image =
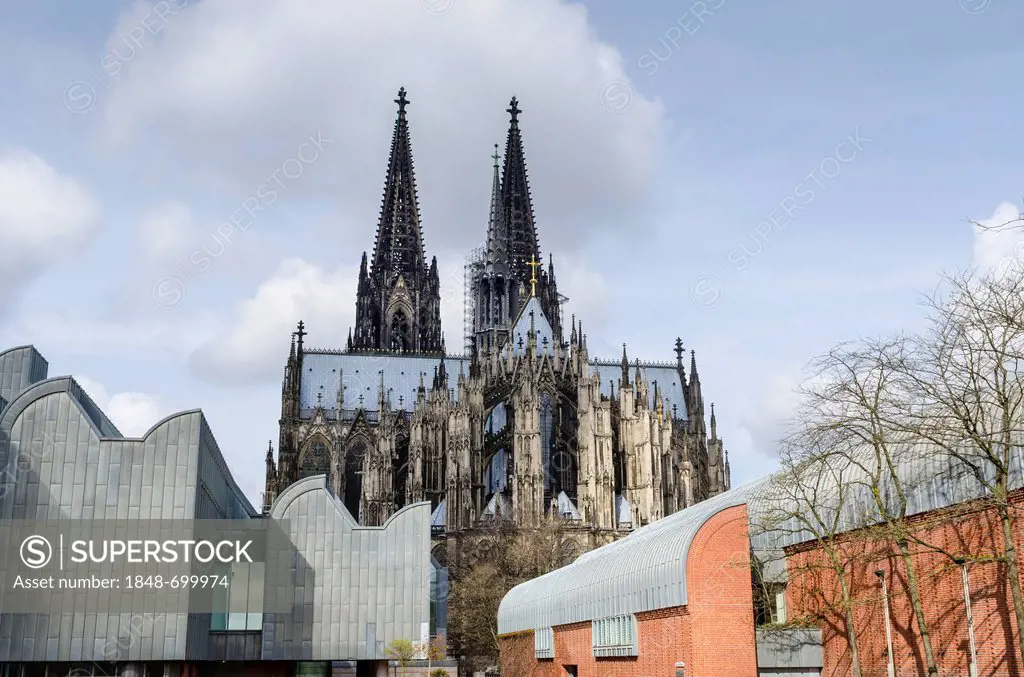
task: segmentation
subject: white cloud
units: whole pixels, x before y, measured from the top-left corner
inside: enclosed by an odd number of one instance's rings
[[[87,376],[74,377],[89,396],[106,414],[123,435],[127,437],[139,437],[146,433],[153,425],[172,412],[165,406],[157,396],[138,392],[121,392],[110,396],[106,388],[101,384]]]
[[[188,247],[193,246],[199,237],[189,206],[179,201],[169,201],[150,209],[143,215],[139,229],[140,246],[145,255],[151,260],[165,262],[182,256]]]
[[[587,267],[585,259],[578,257],[555,256],[555,273],[560,293],[568,297],[569,301],[564,307],[567,317],[563,318],[566,334],[571,331],[570,323],[573,313],[580,320],[586,320],[584,330],[588,335],[604,328],[609,319],[607,312],[609,308],[607,284],[603,276],[597,271]]]
[[[745,406],[739,422],[739,429],[748,433],[754,451],[775,458],[779,451],[779,441],[784,437],[787,424],[795,414],[800,403],[799,382],[789,374],[775,374],[764,383],[764,387],[757,389],[759,395],[751,405]]]
[[[542,244],[558,252],[577,247],[585,237],[649,220],[635,217],[652,183],[666,125],[662,104],[631,93],[626,99],[601,100],[609,84],[627,79],[619,51],[595,37],[583,5],[557,0],[509,0],[455,3],[443,16],[426,11],[421,0],[379,0],[367,3],[325,3],[319,0],[233,2],[229,0],[203,0],[168,17],[111,82],[112,92],[103,101],[103,137],[125,147],[144,137],[147,155],[157,143],[206,189],[232,188],[249,196],[311,136],[330,138],[320,159],[282,192],[308,191],[341,203],[342,211],[355,211],[367,225],[365,240],[369,246],[394,114],[393,96],[401,84],[409,88],[410,116],[428,248],[449,249],[483,236],[490,186],[490,154],[493,143],[503,142],[509,116],[504,112],[511,94],[519,97]],[[118,30],[135,23],[139,10],[135,5]],[[631,104],[620,113],[606,110],[622,101]]]
[[[341,348],[354,319],[358,268],[354,266],[327,271],[300,259],[288,259],[283,262],[272,277],[260,285],[254,297],[240,302],[230,322],[232,328],[204,343],[190,357],[190,366],[198,377],[205,380],[240,383],[280,377],[287,355],[289,336],[299,320],[305,321],[309,333],[307,345]]]
[[[974,236],[973,247],[973,264],[984,272],[996,272],[1005,270],[1008,266],[1012,265],[1018,268],[1024,263],[1024,220],[1019,209],[1012,203],[1004,202],[997,207],[992,216],[973,225]]]
[[[60,174],[40,157],[25,150],[15,149],[0,152],[0,287],[5,291],[0,297],[0,312],[13,299],[12,292],[17,290],[60,258],[80,249],[97,228],[101,208],[88,191],[73,178]]]

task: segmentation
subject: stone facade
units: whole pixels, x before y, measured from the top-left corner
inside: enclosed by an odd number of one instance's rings
[[[447,354],[439,320],[439,286],[436,259],[427,266],[415,187],[405,95],[402,89],[373,255],[362,259],[357,296],[356,326],[343,350],[318,350],[305,347],[306,327],[300,321],[285,368],[278,454],[268,448],[265,506],[299,478],[326,473],[330,487],[362,525],[381,525],[404,504],[431,501],[434,534],[458,535],[491,520],[510,520],[527,527],[555,517],[608,540],[730,488],[729,461],[710,406],[710,430],[705,423],[705,402],[693,350],[687,375],[682,340],[676,339],[674,362],[630,361],[625,344],[620,362],[591,359],[583,326],[573,315],[565,329],[552,261],[543,266],[527,177],[517,100],[513,99],[503,165],[494,153],[493,187],[485,248],[466,265],[472,300],[466,354]]]

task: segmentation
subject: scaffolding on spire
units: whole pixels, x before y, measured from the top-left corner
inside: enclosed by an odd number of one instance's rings
[[[476,313],[475,292],[476,285],[482,276],[487,256],[486,248],[482,245],[470,251],[465,259],[464,268],[464,342],[466,355],[471,352],[474,340],[475,332],[474,318]]]

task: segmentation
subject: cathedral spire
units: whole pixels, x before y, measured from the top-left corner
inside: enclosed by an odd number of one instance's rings
[[[506,143],[502,176],[501,192],[504,227],[507,231],[510,266],[513,275],[524,282],[530,277],[526,264],[532,259],[541,259],[534,217],[531,194],[529,187],[523,144],[518,118],[521,111],[514,96],[507,111],[510,115],[510,123]]]
[[[440,323],[439,280],[433,264],[428,266],[423,240],[406,108],[410,104],[403,87],[394,101],[398,107],[393,133],[377,230],[372,257],[362,262],[357,290],[356,321],[353,342],[354,350],[382,350],[406,353],[436,353],[439,349]]]
[[[488,225],[487,252],[487,262],[493,271],[502,272],[507,272],[508,239],[503,220],[501,186],[499,145],[495,143],[494,148],[493,162],[492,192]]]
[[[394,128],[379,222],[372,262],[373,270],[379,272],[384,270],[408,276],[425,268],[425,259],[414,173],[409,128],[405,109],[409,103],[403,86],[394,102],[399,106]]]
[[[620,386],[624,387],[624,385],[629,383],[629,363],[625,343],[623,343],[623,347],[621,363],[621,373]]]
[[[304,322],[300,320],[298,323],[297,328],[295,335],[297,338],[297,356],[301,357],[304,353],[303,348],[303,342],[304,338],[307,334],[304,329]]]
[[[717,440],[717,424],[715,412],[715,406],[713,401],[710,406],[710,418],[711,440]]]

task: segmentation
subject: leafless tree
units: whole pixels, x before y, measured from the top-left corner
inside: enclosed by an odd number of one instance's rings
[[[839,585],[836,597],[827,586],[808,584],[805,588],[815,590],[818,596],[816,602],[834,610],[842,616],[845,627],[836,629],[848,637],[853,677],[861,677],[860,656],[854,618],[854,602],[850,584],[851,550],[845,547],[840,537],[848,529],[843,517],[849,509],[850,493],[847,480],[854,469],[840,455],[836,455],[827,447],[811,447],[817,441],[796,430],[782,443],[779,470],[762,490],[760,513],[754,516],[758,530],[767,533],[780,549],[787,544],[813,542],[822,557],[807,557],[802,567],[788,566],[788,575],[791,582],[803,575],[814,581],[823,571],[834,576]]]
[[[914,342],[914,361],[906,365],[905,374],[913,390],[913,406],[904,417],[904,430],[915,437],[926,441],[969,475],[999,519],[1002,535],[996,558],[1006,567],[1017,628],[1024,628],[1024,600],[1021,589],[1015,531],[1017,515],[1009,496],[1012,489],[1020,487],[1022,423],[1024,415],[1024,274],[1018,266],[991,274],[970,273],[946,277],[946,291],[929,298],[930,321],[926,332]],[[1024,659],[1024,633],[1017,631],[1019,655]]]
[[[848,468],[846,480],[849,500],[858,506],[854,522],[843,527],[870,528],[871,537],[891,541],[897,548],[906,573],[909,596],[921,639],[928,675],[938,675],[929,625],[920,593],[919,578],[913,557],[915,546],[924,544],[909,523],[911,495],[931,480],[935,466],[926,462],[921,443],[905,430],[903,423],[914,399],[912,382],[906,377],[913,362],[913,340],[900,336],[894,338],[841,344],[813,362],[813,375],[802,390],[803,402],[798,418],[801,426],[799,440],[806,456],[813,449],[828,449],[826,462]]]
[[[476,663],[496,664],[499,654],[497,614],[501,600],[514,586],[568,564],[580,554],[578,542],[560,520],[547,520],[537,528],[518,527],[506,522],[498,522],[464,540],[460,565],[452,566],[453,590],[450,600],[449,634],[457,655],[465,655]]]

